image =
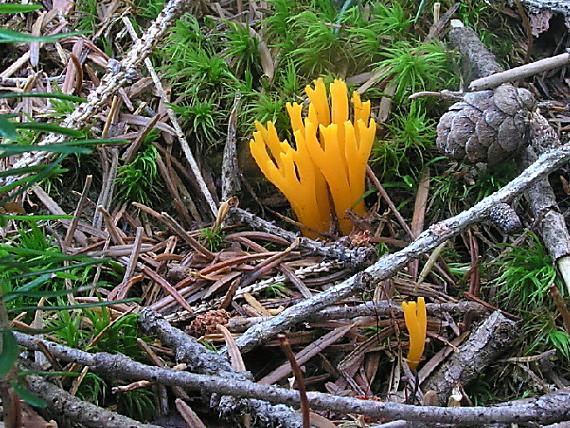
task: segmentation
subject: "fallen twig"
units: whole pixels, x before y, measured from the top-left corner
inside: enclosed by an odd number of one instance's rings
[[[126,427],[139,428],[160,428],[159,426],[150,424],[145,424],[127,417],[87,402],[81,400],[49,382],[38,376],[27,376],[26,381],[29,390],[41,398],[50,405],[43,411],[64,427],[71,420],[74,424],[78,423],[85,427],[102,428],[122,428]]]
[[[480,426],[484,423],[495,422],[530,422],[547,423],[570,420],[570,389],[562,389],[535,399],[510,402],[491,407],[455,407],[417,406],[388,402],[352,398],[310,391],[307,395],[311,408],[333,411],[349,414],[360,414],[376,418],[403,419],[413,421],[447,423]],[[262,399],[274,403],[300,404],[300,397],[297,391],[259,384],[245,380],[229,379],[225,377],[211,376],[145,365],[137,362],[123,355],[113,355],[106,353],[93,354],[61,345],[18,332],[13,333],[19,344],[31,350],[40,350],[39,342],[43,342],[54,356],[63,360],[91,367],[93,371],[115,378],[130,380],[147,379],[169,386],[176,386],[206,392],[242,397]]]
[[[476,91],[493,88],[505,83],[524,79],[531,76],[547,71],[562,67],[570,64],[570,53],[565,53],[544,59],[507,70],[473,80],[469,85],[469,90]]]
[[[466,385],[482,372],[499,355],[509,348],[516,336],[516,323],[503,316],[500,312],[496,311],[472,333],[468,339],[449,359],[436,369],[423,385],[425,391],[432,390],[437,393],[441,403],[446,403],[453,388],[457,385]]]
[[[303,419],[303,428],[310,428],[310,407],[308,402],[307,395],[303,374],[299,365],[296,359],[286,335],[280,333],[278,336],[280,343],[282,349],[285,353],[295,377],[299,393],[301,411]]]
[[[251,227],[285,239],[290,242],[299,239],[299,247],[310,251],[316,254],[336,259],[356,269],[356,268],[370,264],[371,260],[375,257],[375,252],[373,248],[369,247],[364,247],[348,248],[339,241],[327,244],[304,237],[299,238],[295,233],[287,231],[247,211],[237,207],[233,207],[229,211],[227,215],[247,224]]]

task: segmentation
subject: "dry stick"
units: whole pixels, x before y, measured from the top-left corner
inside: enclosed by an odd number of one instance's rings
[[[188,427],[195,428],[207,428],[195,412],[182,400],[178,398],[175,401],[175,405],[179,413],[186,423],[187,423]]]
[[[563,215],[559,210],[555,193],[547,178],[543,178],[535,183],[526,194],[532,213],[538,224],[542,239],[559,270],[566,287],[570,292],[570,235]],[[561,143],[554,130],[548,123],[546,119],[538,113],[533,113],[530,123],[530,131],[531,145],[525,148],[520,160],[521,166],[525,167],[535,160],[538,153],[546,148],[558,147]]]
[[[157,154],[156,159],[157,166],[165,184],[172,197],[172,202],[179,217],[186,225],[192,224],[192,219],[185,204],[182,202],[177,185],[174,181],[171,173],[173,170],[167,167],[167,166],[160,154]],[[169,154],[165,154],[165,156],[169,156]],[[199,216],[195,218],[198,220]]]
[[[163,290],[174,298],[189,314],[193,314],[193,309],[189,304],[171,284],[152,269],[144,264],[141,269],[143,273],[147,275],[152,280],[158,284]]]
[[[413,242],[405,248],[395,253],[386,255],[362,272],[349,278],[319,294],[304,300],[285,310],[270,320],[253,326],[237,340],[237,344],[243,352],[265,342],[278,333],[284,331],[305,320],[312,314],[360,290],[369,283],[387,279],[412,260],[432,250],[445,241],[453,237],[472,224],[484,220],[492,207],[498,203],[508,201],[527,189],[537,180],[560,167],[570,160],[570,143],[557,149],[546,152],[517,177],[501,189],[481,201],[471,208],[455,216],[433,225],[425,231]]]
[[[376,188],[377,191],[387,204],[390,209],[398,221],[398,222],[411,239],[415,239],[417,235],[414,234],[403,217],[402,216],[378,179],[369,165],[367,165],[366,171],[368,176],[372,183]]]
[[[181,127],[173,110],[168,106],[169,100],[165,92],[160,79],[156,72],[150,59],[145,57],[144,63],[150,74],[159,96],[166,106],[166,112],[174,128],[181,147],[189,164],[200,190],[210,209],[213,216],[216,216],[218,208],[216,203],[202,176],[201,172],[186,139],[185,134]],[[138,44],[140,41],[130,21],[127,17],[123,17],[123,22],[132,38]],[[144,36],[141,40],[144,40]]]
[[[173,218],[166,212],[162,212],[160,216],[164,219],[164,223],[168,225],[172,230],[175,234],[181,238],[197,252],[204,256],[207,260],[211,260],[215,258],[215,255],[207,249],[201,244],[187,233],[181,225]]]
[[[353,325],[339,327],[323,336],[318,339],[293,356],[296,364],[304,364],[316,355],[343,337],[352,329]],[[278,367],[258,381],[258,383],[271,385],[288,376],[291,371],[295,374],[295,367],[291,364],[291,360],[288,355],[289,363],[285,363]]]
[[[222,172],[222,201],[225,201],[231,197],[239,193],[241,189],[240,182],[240,171],[238,163],[236,142],[237,138],[237,130],[236,128],[238,111],[241,103],[241,94],[238,89],[235,95],[228,123],[226,142],[223,153]]]
[[[118,150],[115,148],[111,148],[110,152],[112,157],[110,166],[106,176],[104,173],[104,181],[102,184],[102,188],[97,201],[97,206],[108,210],[110,206],[112,199],[113,190],[115,186],[115,180],[118,169],[118,159],[119,161]],[[105,213],[97,209],[95,212],[92,224],[96,229],[101,229],[102,223],[102,217]],[[102,156],[106,156],[106,151],[102,148]]]
[[[131,163],[142,144],[145,138],[154,128],[157,123],[162,117],[161,113],[157,113],[147,124],[139,134],[133,142],[125,151],[121,157],[125,165]]]
[[[176,361],[186,363],[191,371],[203,374],[215,374],[242,380],[248,380],[246,373],[238,373],[233,370],[226,358],[208,350],[202,345],[182,331],[173,327],[160,315],[146,307],[141,313],[139,324],[143,330],[156,336],[160,339],[161,343],[174,349]],[[247,400],[249,409],[259,421],[273,422],[272,426],[301,427],[301,420],[295,411],[287,406],[276,406],[260,400]],[[235,414],[240,415],[239,407]]]
[[[308,250],[319,255],[332,258],[340,261],[355,269],[369,264],[375,258],[375,249],[366,247],[347,248],[340,242],[335,242],[327,244],[304,237],[298,238],[297,234],[286,230],[247,211],[237,207],[231,207],[227,215],[233,217],[255,229],[257,229],[285,239],[290,242],[299,239],[299,247]]]
[[[310,428],[310,407],[308,403],[307,394],[303,374],[293,352],[290,344],[285,334],[279,334],[278,337],[281,347],[289,361],[292,370],[298,387],[299,394],[301,405],[300,404],[303,421],[303,428]]]
[[[567,307],[563,297],[560,293],[557,286],[555,284],[551,284],[549,288],[550,293],[553,300],[556,306],[562,317],[564,327],[567,333],[570,334],[570,312]]]
[[[47,413],[49,418],[56,419],[63,427],[68,420],[80,424],[85,427],[102,428],[121,428],[125,427],[140,428],[161,428],[157,425],[145,424],[140,422],[81,400],[49,382],[38,376],[27,376],[26,380],[28,388],[31,392],[38,396],[48,403],[48,407],[42,413]]]
[[[565,53],[551,57],[543,59],[535,62],[516,67],[484,77],[472,81],[469,85],[469,90],[476,91],[493,88],[505,83],[524,79],[540,73],[563,67],[570,64],[570,53]]]
[[[108,297],[108,300],[120,300],[126,297],[131,279],[134,274],[137,265],[137,261],[140,253],[141,252],[142,240],[144,229],[143,227],[137,227],[135,239],[132,248],[131,254],[128,260],[123,279],[119,285],[115,289],[111,291]]]
[[[425,214],[429,192],[430,177],[429,168],[424,168],[421,174],[416,196],[412,218],[411,228],[414,238],[418,236],[423,230],[424,226]],[[417,281],[418,280],[419,264],[419,260],[416,260],[409,265],[408,269],[412,278]],[[421,281],[417,282],[421,284]]]
[[[369,302],[354,306],[332,306],[315,313],[310,316],[307,321],[312,322],[347,319],[352,320],[358,317],[368,316],[379,317],[403,317],[403,312],[399,304],[395,304],[390,301],[385,300],[376,302]],[[429,303],[425,305],[430,316],[441,316],[446,313],[461,314],[472,312],[481,315],[489,312],[489,309],[478,303],[469,301],[461,301],[457,303]],[[270,317],[233,317],[228,324],[228,328],[233,331],[242,331],[257,323],[270,319]]]
[[[94,117],[98,111],[106,105],[111,97],[122,87],[131,81],[133,75],[146,57],[150,54],[158,42],[170,27],[182,13],[184,8],[189,2],[185,0],[170,0],[156,19],[146,31],[139,41],[137,41],[121,62],[119,67],[109,70],[101,80],[101,84],[87,96],[87,102],[81,104],[67,117],[63,121],[60,126],[71,129],[80,129]],[[11,168],[28,167],[38,165],[45,160],[49,159],[52,155],[46,152],[34,152],[20,157]],[[49,134],[40,141],[39,145],[61,143],[65,138],[58,134]],[[0,185],[9,184],[22,177],[17,176],[0,179]]]
[[[38,198],[44,205],[51,214],[58,215],[67,215],[60,206],[40,187],[38,185],[34,185],[31,189]],[[83,232],[79,230],[74,231],[74,236],[80,245],[87,245],[87,238]],[[70,220],[61,220],[61,223],[66,226],[70,225]]]
[[[531,421],[544,424],[566,420],[570,420],[570,390],[563,389],[534,399],[510,402],[491,407],[458,407],[418,406],[370,400],[363,400],[310,391],[307,396],[311,408],[347,414],[360,414],[376,418],[404,419],[414,421],[454,424],[473,424],[478,426],[491,422],[519,423]],[[115,379],[134,380],[150,380],[169,386],[177,386],[202,392],[217,393],[239,397],[257,398],[274,403],[300,404],[300,397],[297,391],[259,384],[251,381],[225,377],[205,375],[145,365],[120,354],[97,353],[93,354],[61,345],[18,332],[14,332],[14,336],[20,345],[32,350],[39,350],[38,342],[43,342],[54,356],[63,360],[91,367],[93,371]]]
[[[122,237],[120,231],[116,225],[114,224],[113,219],[110,213],[103,206],[99,205],[96,211],[101,212],[103,220],[111,238],[112,242],[117,245],[125,245],[125,242]]]
[[[74,218],[72,219],[67,231],[64,241],[64,247],[67,249],[70,245],[74,234],[76,229],[79,222],[79,219],[83,211],[85,204],[87,200],[87,195],[89,191],[92,181],[93,175],[87,175],[81,195],[78,204],[74,213]]]

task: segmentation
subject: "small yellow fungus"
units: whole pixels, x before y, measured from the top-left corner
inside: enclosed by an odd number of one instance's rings
[[[302,231],[309,236],[314,236],[316,232],[326,232],[330,227],[330,206],[327,190],[330,194],[341,231],[345,235],[351,232],[352,224],[346,212],[351,209],[360,216],[367,214],[362,197],[364,193],[366,167],[376,132],[376,123],[370,116],[370,101],[362,102],[357,92],[352,93],[353,117],[351,122],[347,87],[345,82],[337,79],[330,86],[330,104],[327,95],[326,87],[322,79],[317,79],[313,87],[307,86],[305,90],[310,102],[307,116],[303,118],[302,106],[296,103],[286,105],[296,145],[295,149],[286,141],[280,142],[273,122],[267,122],[267,128],[256,122],[257,131],[250,143],[251,152],[262,172],[288,199],[298,219],[307,229]]]
[[[427,314],[424,297],[418,297],[417,302],[402,302],[401,306],[404,312],[405,323],[409,334],[409,349],[407,359],[409,365],[414,371],[417,367],[424,351],[427,329]]]

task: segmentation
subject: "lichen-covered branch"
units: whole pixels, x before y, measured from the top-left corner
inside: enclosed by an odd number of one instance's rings
[[[308,392],[308,400],[312,409],[319,409],[348,414],[360,414],[376,418],[400,419],[416,421],[480,426],[490,422],[519,423],[532,421],[544,424],[559,421],[570,420],[570,390],[564,389],[529,401],[512,402],[492,407],[453,407],[419,406],[346,397],[317,392]],[[224,377],[204,375],[141,364],[125,356],[102,353],[91,354],[21,333],[15,332],[15,336],[19,344],[31,350],[41,350],[40,342],[48,349],[53,356],[62,360],[88,366],[95,372],[118,379],[133,380],[144,379],[170,386],[174,386],[211,393],[261,399],[274,403],[284,403],[298,406],[300,402],[299,392],[293,390],[259,384],[251,381],[230,379]]]

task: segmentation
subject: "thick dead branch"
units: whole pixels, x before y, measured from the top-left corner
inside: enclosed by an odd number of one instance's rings
[[[29,376],[26,378],[28,389],[48,403],[48,407],[44,409],[43,413],[54,419],[62,426],[75,426],[99,428],[103,427],[108,428],[161,428],[157,425],[145,424],[132,419],[81,400],[49,382],[38,376]]]
[[[452,21],[452,27],[448,35],[451,45],[459,49],[464,63],[464,73],[470,82],[475,77],[485,77],[503,71],[503,68],[497,63],[493,54],[489,52],[486,48],[480,41],[476,32],[469,28],[453,26],[456,21]]]
[[[570,291],[570,237],[563,214],[559,210],[555,194],[547,178],[540,179],[527,191],[526,195],[530,205],[532,213],[538,225],[543,240],[551,256],[556,262],[568,290]],[[537,158],[537,154],[546,149],[559,146],[560,142],[555,132],[543,116],[535,114],[535,118],[531,123],[531,143],[522,154],[520,162],[523,167],[527,166]]]
[[[147,308],[142,311],[139,323],[145,332],[151,333],[159,338],[163,344],[171,347],[175,350],[176,361],[180,363],[186,363],[191,371],[202,374],[222,376],[230,379],[250,381],[250,376],[246,373],[241,373],[234,371],[225,357],[208,350],[194,339],[182,331],[171,326],[162,316]],[[263,426],[276,426],[301,427],[303,422],[295,410],[285,405],[272,405],[266,402],[258,400],[247,400],[242,403],[226,402],[220,403],[224,414],[228,417],[228,411],[237,416],[246,411],[251,412],[255,420],[263,423]]]
[[[464,386],[470,382],[502,353],[511,346],[516,334],[515,322],[503,316],[500,312],[496,311],[487,318],[476,330],[472,332],[468,340],[443,364],[427,379],[423,387],[425,391],[432,390],[437,392],[441,403],[446,403],[453,388],[458,385]]]
[[[126,55],[124,59],[119,63],[119,67],[111,67],[101,80],[101,84],[87,96],[87,102],[81,104],[67,117],[63,120],[60,126],[71,129],[79,129],[91,120],[99,110],[105,106],[111,97],[115,95],[119,89],[132,80],[136,75],[136,71],[152,51],[158,42],[164,35],[166,31],[182,13],[184,8],[189,3],[185,0],[170,0],[156,19]],[[50,154],[46,152],[36,152],[21,156],[11,168],[21,168],[37,165],[49,158]],[[41,145],[59,143],[63,141],[63,137],[59,134],[49,134],[38,143]],[[0,180],[0,184],[5,185],[13,182],[19,178],[13,176]]]
[[[359,399],[316,392],[307,393],[310,408],[349,414],[361,414],[376,418],[401,419],[413,421],[431,422],[481,426],[481,424],[492,422],[528,422],[549,423],[570,420],[570,390],[562,389],[556,392],[528,401],[506,403],[492,407],[453,407],[419,406]],[[94,371],[116,379],[135,380],[144,379],[170,386],[175,386],[205,392],[261,399],[274,403],[300,404],[300,397],[297,391],[222,377],[204,375],[141,364],[125,356],[102,353],[93,354],[71,348],[21,333],[13,332],[19,344],[31,350],[41,350],[41,342],[53,356],[62,360],[88,366]]]
[[[470,225],[485,219],[492,207],[499,203],[508,201],[528,189],[534,182],[563,165],[570,159],[570,145],[568,144],[547,152],[504,187],[464,212],[432,226],[421,234],[417,239],[405,248],[395,253],[386,255],[362,272],[349,278],[319,294],[288,308],[272,319],[253,326],[244,333],[236,342],[242,351],[246,351],[260,344],[265,342],[278,333],[286,330],[297,324],[306,320],[314,313],[360,290],[368,284],[389,278],[405,265],[419,256],[428,252],[459,233]]]

